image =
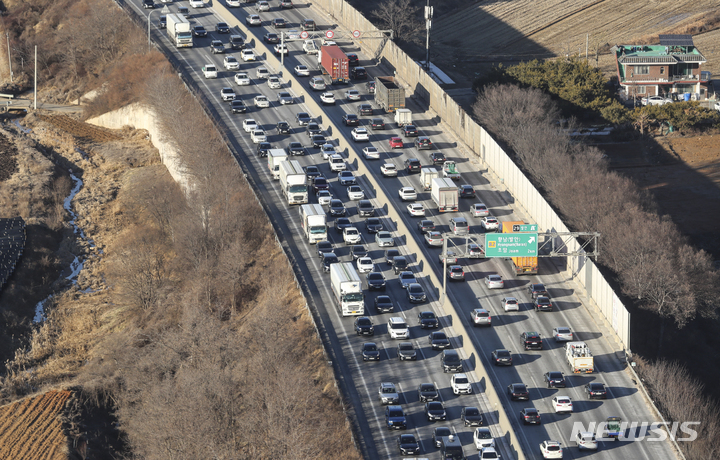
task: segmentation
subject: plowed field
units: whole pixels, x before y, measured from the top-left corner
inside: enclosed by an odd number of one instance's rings
[[[75,137],[85,140],[97,142],[103,142],[119,140],[121,136],[109,130],[98,127],[82,122],[76,120],[66,115],[38,115],[39,118],[54,125],[54,126],[67,132]]]
[[[71,391],[50,391],[41,395],[18,401],[0,408],[0,459],[15,460],[68,460],[67,450],[68,442],[62,428],[61,417],[65,404],[72,395]]]

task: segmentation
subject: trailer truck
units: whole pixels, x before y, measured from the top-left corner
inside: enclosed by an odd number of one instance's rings
[[[529,274],[538,274],[538,257],[513,257],[510,258],[513,269],[516,275]],[[525,225],[525,223],[521,221],[511,221],[507,222],[502,222],[499,228],[500,233],[514,233],[513,228],[514,225]]]
[[[171,39],[175,44],[176,48],[193,48],[193,38],[189,20],[180,14],[168,14],[166,17],[166,28]]]
[[[390,76],[379,76],[375,78],[375,90],[374,95],[376,103],[387,112],[394,112],[405,107],[405,95],[404,88],[398,84],[395,78]]]
[[[339,83],[345,83],[349,82],[349,61],[345,53],[336,45],[330,45],[328,46],[322,46],[318,53],[318,64],[324,75],[329,76],[330,84]]]
[[[304,233],[307,239],[310,244],[315,244],[319,241],[323,241],[327,239],[327,230],[326,213],[320,204],[302,204],[300,208],[301,225]]]
[[[573,373],[592,373],[594,370],[594,358],[586,343],[579,341],[566,343],[566,357]]]
[[[279,180],[280,176],[280,163],[287,160],[287,152],[283,149],[270,149],[267,156],[268,160],[268,168],[270,169],[272,176],[274,180]]]
[[[299,162],[295,160],[281,162],[279,171],[280,175],[280,181],[283,193],[286,197],[289,205],[308,203],[308,191],[306,181],[306,174]]]
[[[438,171],[432,167],[422,168],[420,172],[420,179],[424,190],[431,190],[432,186],[432,180],[439,177]]]
[[[457,212],[459,208],[459,194],[457,186],[453,182],[452,180],[443,178],[436,178],[432,180],[431,193],[431,197],[432,199],[438,207],[438,212]]]
[[[342,263],[335,263],[330,266],[331,283],[331,287],[338,309],[342,316],[362,316],[364,313],[364,297],[362,289],[362,283],[360,278],[352,263],[348,262]]]

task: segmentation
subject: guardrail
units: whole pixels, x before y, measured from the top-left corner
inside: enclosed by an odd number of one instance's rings
[[[12,94],[0,93],[0,97],[11,99],[14,99],[15,97],[16,96]]]

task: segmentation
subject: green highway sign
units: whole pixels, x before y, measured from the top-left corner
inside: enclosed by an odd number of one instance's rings
[[[486,257],[536,257],[538,253],[537,249],[538,241],[538,237],[537,233],[488,233],[486,236],[485,249]]]
[[[513,225],[513,232],[532,232],[537,233],[538,231],[538,225],[536,224],[527,224],[523,225]]]

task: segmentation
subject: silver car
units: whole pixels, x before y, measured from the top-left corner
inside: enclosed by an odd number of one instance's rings
[[[379,231],[375,236],[375,240],[379,247],[390,247],[394,246],[394,239],[391,233],[387,231]]]
[[[394,384],[389,382],[382,382],[380,386],[378,394],[381,404],[386,405],[395,404],[399,404],[399,395]]]
[[[278,100],[281,105],[292,104],[294,103],[292,95],[288,92],[279,92],[277,96]]]
[[[485,283],[488,289],[501,289],[504,287],[504,283],[502,278],[500,275],[494,274],[495,275],[490,275],[486,276],[485,281]]]
[[[474,326],[491,326],[492,322],[490,313],[486,309],[477,308],[472,311],[471,316],[472,321]]]
[[[572,330],[568,327],[555,327],[552,334],[556,342],[574,341],[574,336]]]
[[[483,203],[476,203],[471,206],[471,211],[473,216],[476,217],[484,217],[489,215],[489,211],[485,204]]]

